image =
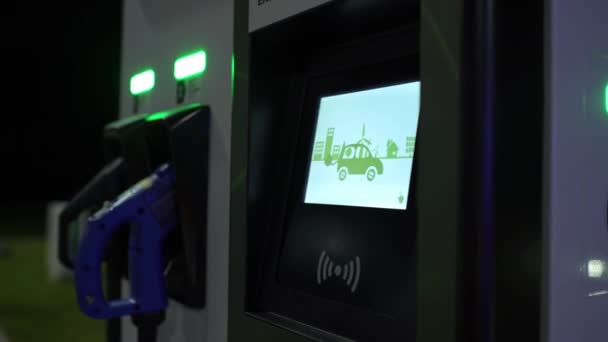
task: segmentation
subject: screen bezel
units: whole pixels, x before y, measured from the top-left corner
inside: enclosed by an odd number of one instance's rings
[[[258,293],[257,312],[269,312],[290,318],[345,337],[360,340],[369,340],[380,339],[388,341],[412,337],[415,329],[415,317],[409,317],[407,322],[387,316],[388,315],[281,286],[278,279],[278,269],[283,241],[289,228],[286,225],[296,205],[344,208],[348,210],[357,210],[387,212],[392,211],[408,216],[411,224],[415,225],[415,205],[416,151],[410,181],[407,210],[330,205],[308,204],[304,203],[305,188],[314,137],[320,97],[398,84],[419,81],[419,62],[417,33],[413,30],[411,35],[396,34],[390,37],[376,40],[374,46],[368,46],[367,50],[361,51],[358,46],[341,47],[332,51],[327,52],[310,64],[308,68],[293,78],[287,109],[298,108],[293,112],[298,118],[288,120],[297,125],[300,133],[297,139],[296,155],[306,156],[299,160],[293,159],[289,169],[288,195],[280,194],[275,197],[275,201],[286,201],[284,210],[271,223],[273,233],[264,260],[262,285]],[[415,277],[415,253],[412,249],[408,272]],[[345,81],[345,75],[355,75],[361,79],[356,82]],[[293,166],[299,163],[306,165],[304,169]],[[359,54],[357,58],[351,58],[353,53]],[[313,107],[314,117],[309,116]],[[411,311],[415,313],[415,306]]]

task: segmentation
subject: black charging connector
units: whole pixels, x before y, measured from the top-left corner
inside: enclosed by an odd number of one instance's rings
[[[138,342],[154,342],[157,340],[157,336],[158,328],[162,323],[165,319],[165,311],[161,311],[161,312],[145,314],[131,316],[132,323],[137,327],[137,332],[138,336],[137,338]]]

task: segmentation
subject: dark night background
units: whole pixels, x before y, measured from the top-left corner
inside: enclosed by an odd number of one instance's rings
[[[68,272],[60,274],[53,249],[56,244],[46,227],[47,203],[54,201],[68,201],[103,165],[101,139],[102,127],[118,117],[122,7],[122,0],[89,1],[60,1],[19,2],[16,9],[13,2],[3,3],[4,20],[0,26],[2,33],[3,108],[0,121],[0,295],[0,341],[20,342],[39,341],[80,341],[103,342],[105,323],[82,316],[77,306],[73,282]]]
[[[5,212],[15,208],[42,206],[48,201],[69,199],[96,171],[102,164],[100,141],[102,126],[117,118],[119,88],[121,19],[122,2],[116,0],[87,2],[50,2],[28,3],[13,11],[13,18],[3,24],[6,39],[3,60],[5,87],[9,89],[4,98],[4,110],[2,115],[0,141],[2,160],[1,164],[3,184],[0,199],[0,208]]]

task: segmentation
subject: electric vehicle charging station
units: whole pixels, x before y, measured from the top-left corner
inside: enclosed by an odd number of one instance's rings
[[[607,34],[601,24],[601,2],[588,0],[588,13],[573,1],[548,1],[546,9],[538,5],[511,10],[493,1],[255,1],[183,1],[169,8],[158,1],[126,0],[124,14],[121,117],[128,118],[199,102],[211,107],[206,266],[205,309],[193,310],[172,301],[157,339],[164,341],[370,341],[539,340],[543,334],[550,341],[581,339],[600,342],[607,338],[599,320],[607,315],[605,302],[606,200],[606,125],[601,108],[602,73],[606,75],[605,42],[567,40],[567,44],[558,43],[563,32],[566,13],[579,13],[574,21],[595,23],[579,31],[600,39]],[[343,101],[368,96],[379,109],[382,96],[394,90],[408,97],[407,111],[418,115],[406,125],[396,120],[351,113],[353,123],[327,123],[333,105],[339,118]],[[576,126],[577,132],[580,156],[593,157],[594,170],[560,173],[557,166],[584,163],[559,154]],[[588,80],[563,81],[570,72],[561,57],[575,50],[594,51],[596,58],[585,64]],[[188,78],[175,71],[178,58],[196,55],[205,51],[205,71]],[[584,87],[585,125],[557,107],[578,111],[563,93],[572,87]],[[588,218],[580,252],[570,254],[573,237],[564,233],[562,224],[578,227],[570,220],[583,214]],[[153,69],[155,90],[135,96],[127,91],[132,75],[148,75]],[[400,188],[386,200],[357,196],[382,183]],[[588,180],[583,196],[564,192],[568,177]],[[320,188],[355,183],[346,197],[337,192],[318,197]],[[576,325],[567,311],[553,311],[565,296],[577,309]],[[121,341],[136,340],[131,322],[123,319]],[[388,126],[410,129],[404,136],[383,134]],[[399,181],[391,180],[391,163],[408,176]],[[572,285],[570,291],[550,285],[558,281]],[[593,197],[593,206],[573,206]]]
[[[237,1],[235,12],[235,51],[237,72],[233,113],[229,341],[263,340],[268,341],[514,341],[604,341],[607,337],[600,321],[607,316],[605,258],[607,248],[606,210],[608,126],[601,108],[606,66],[606,2],[554,1],[518,6],[490,1],[445,1],[421,0],[408,9],[407,1],[293,1]],[[354,172],[341,173],[339,166],[349,144],[374,139],[373,122],[385,119],[371,116],[357,135],[337,137],[351,128],[334,117],[347,116],[353,121],[360,120],[354,105],[339,104],[341,99],[357,97],[361,91],[420,81],[420,109],[409,193],[399,191],[391,200],[407,199],[405,212],[396,215],[388,209],[369,209],[359,195],[365,185],[348,189],[351,202],[336,191]],[[389,40],[396,34],[399,48],[384,49],[382,42]],[[328,192],[315,197],[315,182]],[[568,57],[575,57],[579,64],[571,67]],[[368,181],[380,180],[383,175],[377,172]],[[576,309],[576,315],[565,307],[571,303]],[[395,73],[382,73],[382,64]],[[327,171],[327,177],[319,176],[319,169]],[[406,55],[418,57],[408,63]],[[580,214],[586,227],[579,227]]]
[[[232,48],[233,8],[231,2],[223,1],[204,2],[186,1],[174,2],[170,8],[160,1],[124,1],[124,26],[121,71],[120,120],[106,127],[106,136],[115,136],[117,143],[107,143],[107,150],[121,158],[109,164],[83,191],[87,204],[101,209],[89,218],[88,226],[83,233],[73,234],[73,244],[63,243],[63,261],[76,255],[76,290],[82,311],[91,317],[108,320],[107,341],[148,340],[155,334],[158,341],[207,340],[226,340],[227,263],[229,175],[229,132],[233,66]],[[170,233],[173,238],[165,243],[174,254],[169,265],[153,261],[162,257],[156,244],[164,228],[173,231],[171,223],[179,216],[180,234]],[[102,254],[118,255],[116,262],[121,268],[115,272],[108,266],[112,285],[103,296],[98,272]],[[139,319],[141,310],[157,310],[166,306],[165,289],[170,299],[168,311],[146,323]],[[64,231],[79,229],[68,224],[69,218],[84,209],[85,205],[77,205],[65,213]],[[137,203],[142,206],[144,219],[121,213]],[[168,196],[174,186],[175,209],[170,207],[172,200],[145,202],[152,196]],[[120,186],[109,187],[119,182],[110,176],[122,175],[123,164],[128,164],[128,180],[120,179]],[[157,331],[134,328],[134,321],[155,329],[163,315],[164,319]],[[164,278],[148,285],[140,282],[158,278],[158,267],[163,267]],[[139,223],[118,230],[116,223]],[[137,254],[138,249],[141,255],[151,258],[149,267]],[[147,235],[141,220],[147,220],[151,229]],[[114,248],[117,253],[103,253],[102,248]],[[107,247],[101,246],[109,240],[119,239],[121,243],[109,242]],[[122,288],[116,289],[116,277],[122,282]],[[108,235],[111,230],[123,236]],[[156,169],[166,161],[171,164]],[[127,316],[132,315],[136,319],[132,322]],[[208,315],[210,308],[215,314]]]
[[[227,328],[228,246],[229,166],[232,79],[233,1],[218,0],[208,1],[197,1],[185,0],[170,2],[151,0],[124,0],[123,11],[120,117],[127,118],[140,113],[153,113],[196,103],[201,103],[210,108],[208,191],[203,195],[207,199],[206,240],[207,247],[201,260],[205,267],[205,285],[197,289],[206,301],[203,309],[192,309],[171,299],[164,323],[159,328],[157,341],[226,341]],[[134,98],[130,91],[130,81],[133,76],[152,68],[155,75],[154,89],[142,98]],[[129,318],[122,319],[122,341],[136,341],[136,330]],[[183,149],[185,159],[190,154],[198,153],[194,147]],[[128,293],[129,284],[124,280],[123,293]],[[204,52],[204,65],[198,64],[202,52]]]

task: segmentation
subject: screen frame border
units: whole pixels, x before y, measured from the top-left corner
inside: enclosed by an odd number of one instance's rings
[[[247,312],[265,320],[270,315],[302,323],[309,329],[322,331],[348,339],[373,340],[377,338],[389,341],[415,337],[416,319],[408,323],[408,330],[404,328],[404,324],[381,313],[375,313],[367,309],[289,289],[278,284],[278,269],[284,237],[289,227],[284,227],[289,210],[283,202],[288,198],[297,198],[297,202],[310,206],[331,206],[333,205],[304,204],[305,180],[309,171],[306,167],[304,182],[293,179],[293,168],[296,162],[293,156],[288,164],[292,167],[282,190],[287,192],[274,197],[274,201],[278,204],[280,215],[272,220],[270,230],[271,236],[264,252],[262,273],[257,293],[256,308]],[[395,82],[370,82],[364,87],[356,87],[354,91],[416,81],[420,81],[419,40],[418,29],[408,28],[372,37],[367,37],[361,42],[355,42],[324,50],[313,58],[306,67],[293,75],[290,86],[289,96],[283,108],[283,113],[287,109],[298,108],[294,122],[300,130],[307,100],[307,92],[314,80],[375,65],[382,69],[386,69],[390,62],[409,60],[415,63],[414,72],[395,78]],[[340,312],[342,329],[348,324],[348,333],[332,330],[334,327],[306,325],[311,321],[289,310],[303,303],[312,303],[320,312],[316,312],[315,317],[322,313],[327,318],[331,318],[327,311]],[[389,209],[336,205],[332,206],[357,210],[398,211],[415,217],[416,206],[413,200],[415,196],[416,165],[421,114],[419,113],[417,135],[410,184],[407,209]],[[304,148],[307,167],[311,156],[308,142]],[[413,249],[412,274],[416,274],[416,258],[417,252]],[[302,148],[300,134],[297,135],[298,150]],[[309,130],[310,140],[314,140],[314,132]],[[318,113],[318,109],[313,119],[315,126]],[[355,53],[359,54],[357,58],[348,58]],[[412,306],[412,312],[416,313],[416,307]],[[419,109],[422,113],[422,98]]]

